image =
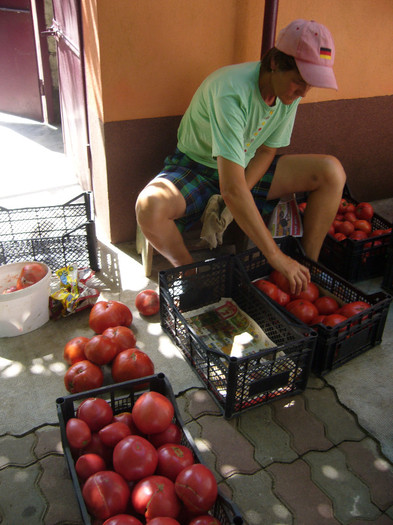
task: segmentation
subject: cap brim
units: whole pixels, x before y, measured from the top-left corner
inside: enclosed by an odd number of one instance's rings
[[[296,59],[295,59],[297,66],[302,77],[307,83],[314,87],[327,88],[338,90],[338,86],[336,80],[333,70],[331,67],[313,64]]]

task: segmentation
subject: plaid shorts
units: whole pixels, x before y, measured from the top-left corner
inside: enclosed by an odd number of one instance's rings
[[[172,182],[180,191],[186,201],[186,211],[183,217],[175,221],[178,227],[181,232],[186,231],[192,227],[200,219],[211,196],[220,193],[218,170],[204,165],[194,161],[178,149],[174,153],[166,158],[163,170],[158,174],[156,178],[164,178]],[[274,174],[279,156],[277,155],[273,160],[270,166],[263,177],[254,187],[251,191],[257,206],[262,216],[266,218],[270,215],[278,202],[278,199],[266,201],[267,197]]]

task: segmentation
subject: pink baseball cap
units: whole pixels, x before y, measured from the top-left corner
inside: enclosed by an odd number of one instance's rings
[[[303,79],[309,84],[316,87],[338,89],[333,69],[335,50],[333,39],[329,30],[324,26],[312,20],[310,21],[299,19],[292,22],[286,27],[280,31],[275,46],[279,50],[295,58],[296,64]]]

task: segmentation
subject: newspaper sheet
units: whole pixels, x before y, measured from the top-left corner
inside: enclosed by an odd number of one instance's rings
[[[232,357],[243,357],[260,351],[275,347],[275,343],[268,337],[257,323],[241,309],[238,306],[231,298],[223,298],[218,302],[196,310],[190,311],[184,315],[202,341],[210,348],[221,351],[225,354]]]

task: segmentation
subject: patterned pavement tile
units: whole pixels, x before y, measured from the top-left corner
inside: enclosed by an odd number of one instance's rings
[[[0,469],[8,465],[26,466],[36,461],[37,458],[34,455],[33,450],[36,440],[36,438],[33,432],[22,437],[18,437],[9,435],[3,436],[1,439],[0,464]]]
[[[17,468],[11,467],[5,468],[0,471],[0,522],[5,524],[14,525],[42,525],[43,521],[43,517],[46,509],[46,503],[42,495],[35,485],[41,474],[41,469],[37,463],[25,468]]]
[[[333,502],[334,514],[339,521],[344,524],[348,524],[351,520],[358,519],[374,520],[381,515],[381,511],[371,502],[370,493],[367,486],[347,467],[345,454],[336,448],[334,448],[326,452],[310,452],[302,457],[309,464],[311,471],[311,477],[315,484],[328,495]]]
[[[210,414],[213,415],[221,415],[221,411],[209,393],[206,389],[195,389],[195,388],[185,392],[182,397],[186,398],[186,404],[183,409],[186,412],[193,418],[196,419],[202,415]]]
[[[291,462],[297,458],[297,454],[293,450],[290,445],[290,435],[279,425],[273,419],[271,405],[264,405],[239,415],[238,424],[238,430],[255,446],[255,459],[264,467],[276,461],[287,462]]]
[[[233,494],[232,498],[240,508],[246,525],[289,525],[293,523],[293,517],[289,509],[284,505],[282,501],[275,496],[272,489],[272,479],[268,473],[262,470],[251,476],[238,474],[227,479],[225,483],[229,486]]]
[[[48,509],[45,519],[42,523],[49,525],[67,523],[67,525],[80,525],[82,521],[72,482],[63,456],[58,456],[52,455],[42,459],[40,463],[43,469],[43,473],[38,483],[41,490],[47,500],[52,502]]]
[[[372,525],[392,525],[393,521],[393,519],[386,515],[381,515],[381,516],[371,522],[368,520],[355,520],[351,521],[349,525],[370,525],[372,522]]]
[[[382,510],[386,510],[393,505],[393,467],[378,451],[377,446],[374,440],[370,438],[366,438],[359,443],[351,442],[344,442],[338,448],[345,453],[352,470],[368,485],[371,495],[372,501]]]
[[[47,425],[37,430],[36,429],[35,433],[37,437],[37,442],[34,448],[34,451],[37,457],[40,458],[47,455],[52,453],[63,454],[63,449],[61,441],[60,428],[57,426],[53,426]]]
[[[317,390],[307,389],[303,394],[305,398],[307,409],[319,418],[318,419],[324,423],[326,431],[326,437],[335,444],[340,443],[345,440],[360,440],[364,438],[365,434],[359,426],[354,416],[342,405],[337,400],[334,392],[330,387],[326,387],[321,390]]]
[[[300,455],[312,450],[327,450],[332,446],[332,442],[326,438],[323,424],[314,417],[311,413],[306,410],[304,398],[302,394],[294,396],[280,399],[272,403],[274,419],[291,434],[291,444],[294,450]]]
[[[278,498],[288,506],[296,517],[296,522],[305,525],[337,525],[340,523],[333,517],[333,509],[331,500],[320,490],[316,486],[310,479],[310,468],[303,460],[299,459],[290,464],[284,464],[276,463],[265,469],[274,476],[274,492]],[[306,493],[308,498],[303,498]]]

